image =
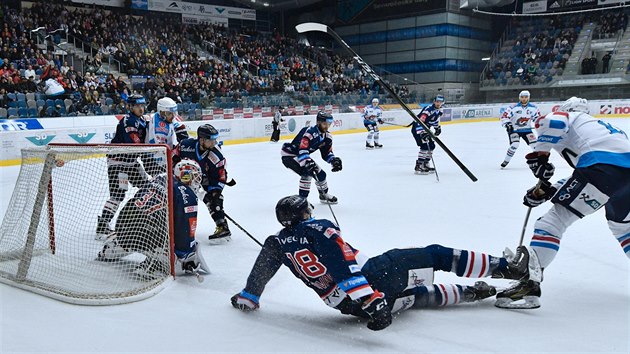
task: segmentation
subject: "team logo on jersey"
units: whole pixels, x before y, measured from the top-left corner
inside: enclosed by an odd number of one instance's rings
[[[578,198],[580,199],[586,204],[595,210],[599,209],[602,205],[602,203],[593,198],[591,198],[588,194],[584,193],[582,193]]]

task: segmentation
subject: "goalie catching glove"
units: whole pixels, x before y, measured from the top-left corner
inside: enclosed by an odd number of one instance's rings
[[[255,310],[259,308],[259,297],[249,293],[244,290],[239,293],[234,295],[231,299],[231,303],[233,307],[240,310],[244,312],[250,312]]]
[[[556,192],[558,187],[555,185],[551,185],[550,181],[544,180],[540,180],[539,184],[527,190],[527,191],[523,199],[523,205],[530,207],[536,207],[551,199]]]
[[[548,181],[553,175],[555,170],[555,166],[552,163],[548,162],[549,158],[549,153],[532,152],[526,155],[527,163],[534,176],[542,180]]]
[[[331,161],[332,168],[331,171],[333,172],[337,172],[342,170],[342,160],[338,157],[334,157]]]
[[[392,317],[391,310],[388,305],[383,293],[376,290],[371,296],[365,296],[366,300],[362,303],[362,308],[365,313],[369,315],[370,319],[367,326],[371,330],[376,331],[381,330],[389,326],[392,322]]]

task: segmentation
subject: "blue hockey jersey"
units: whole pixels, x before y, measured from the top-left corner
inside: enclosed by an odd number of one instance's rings
[[[425,106],[418,115],[418,118],[424,122],[428,127],[438,127],[440,122],[440,118],[443,113],[441,107],[439,110],[434,104],[430,104],[432,105]],[[414,121],[412,126],[412,130],[419,134],[424,130],[423,126],[415,121]]]
[[[183,159],[186,158],[196,161],[200,165],[202,172],[202,187],[207,191],[218,189],[222,190],[227,180],[226,160],[218,146],[204,152],[200,152],[198,140],[194,138],[189,138],[182,141],[175,150],[174,154]]]
[[[275,274],[282,264],[288,267],[293,274],[307,286],[315,291],[328,306],[336,308],[345,299],[355,300],[374,292],[367,280],[361,272],[361,267],[356,258],[358,251],[344,241],[341,237],[339,227],[327,220],[308,219],[291,228],[284,228],[277,234],[267,238],[249,276],[244,291],[258,298],[262,293],[267,283]]]
[[[330,163],[335,156],[332,149],[332,135],[328,132],[322,133],[317,126],[305,127],[300,130],[300,131],[290,143],[283,144],[282,151],[282,156],[297,156],[298,163],[310,158],[310,154],[318,150],[320,151],[322,157],[325,161]]]
[[[195,235],[197,223],[198,198],[192,189],[178,180],[174,178],[173,183],[173,201],[174,205],[173,209],[174,217],[174,233],[175,253],[178,258],[184,258],[194,250],[195,242]]]
[[[131,113],[130,113],[120,120],[116,128],[116,131],[110,143],[140,144],[144,143],[147,135],[147,120],[143,117],[139,117]]]

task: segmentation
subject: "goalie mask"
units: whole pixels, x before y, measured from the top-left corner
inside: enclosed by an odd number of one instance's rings
[[[189,186],[196,191],[201,186],[202,176],[201,169],[199,165],[196,161],[188,159],[183,159],[175,165],[174,170],[174,175],[178,180],[184,184]]]
[[[289,227],[294,226],[303,221],[309,218],[314,208],[312,204],[305,198],[298,195],[293,195],[280,199],[275,208],[277,220],[285,227]]]

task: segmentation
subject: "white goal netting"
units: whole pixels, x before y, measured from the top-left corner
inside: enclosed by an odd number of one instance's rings
[[[146,145],[123,146],[109,145],[56,145],[43,148],[22,149],[22,164],[12,197],[0,228],[0,281],[18,287],[70,303],[96,305],[107,305],[134,301],[149,297],[160,291],[172,279],[173,269],[170,202],[172,181],[169,150],[166,146]]]

